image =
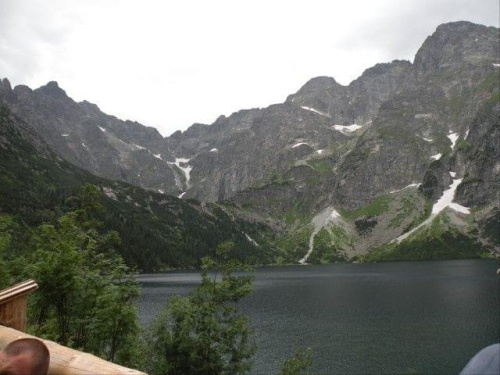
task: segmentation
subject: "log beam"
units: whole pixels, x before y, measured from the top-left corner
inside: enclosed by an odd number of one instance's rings
[[[0,325],[0,351],[12,341],[22,338],[33,338],[41,340],[48,347],[50,354],[50,358],[49,375],[94,375],[98,374],[121,375],[146,375],[145,373],[118,365],[104,360],[93,355],[68,348],[48,340],[43,340],[8,327]]]

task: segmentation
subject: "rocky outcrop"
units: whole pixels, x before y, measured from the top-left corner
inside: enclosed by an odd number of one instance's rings
[[[485,26],[463,21],[459,22],[453,22],[440,25],[433,34],[426,39],[416,55],[414,61],[414,72],[417,77],[424,77],[430,74],[439,73],[448,70],[454,70],[459,67],[474,66],[474,70],[479,66],[490,66],[494,63],[498,63],[499,53],[499,46],[498,42],[499,34],[498,28]]]
[[[286,102],[298,105],[316,109],[332,118],[336,124],[345,125],[369,123],[376,115],[381,104],[403,88],[411,68],[411,62],[396,60],[390,63],[378,64],[368,69],[348,86],[343,86],[337,83],[332,77],[320,77],[312,79],[308,82],[295,94],[289,96]]]
[[[466,207],[478,207],[498,202],[500,197],[500,98],[498,90],[495,96],[485,102],[459,145],[459,157],[464,162],[463,173],[464,179],[457,192],[456,200]]]

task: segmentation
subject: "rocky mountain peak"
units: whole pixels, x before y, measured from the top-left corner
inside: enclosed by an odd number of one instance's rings
[[[5,79],[0,79],[0,97],[2,96],[6,98],[7,100],[11,100],[13,96],[13,93],[11,85],[8,79],[4,78]]]
[[[498,43],[499,32],[497,28],[480,25],[464,21],[443,24],[437,27],[436,31],[425,40],[415,57],[414,64],[417,75],[432,73],[439,69],[448,69],[456,67],[463,64],[477,64],[481,62],[490,63],[498,63],[500,56],[500,47]]]
[[[78,104],[86,111],[92,113],[98,113],[100,112],[100,108],[95,104],[87,101],[88,100],[84,100]]]
[[[63,89],[61,89],[56,81],[51,81],[44,85],[34,91],[36,91],[43,94],[47,96],[49,96],[55,99],[63,99],[68,98],[68,97],[66,93]]]
[[[176,139],[182,137],[182,131],[180,130],[178,130],[176,131],[169,136],[168,138],[172,138]]]
[[[404,69],[411,68],[412,64],[406,60],[393,60],[392,62],[384,63],[379,63],[365,70],[362,74],[357,80],[362,80],[368,77],[378,76],[389,73],[396,69]]]
[[[320,76],[311,79],[304,84],[300,91],[303,90],[321,90],[328,89],[334,87],[338,87],[343,86],[337,82],[333,77],[324,76]]]
[[[3,78],[5,79],[0,79],[0,91],[3,92],[8,92],[12,91],[12,88],[10,82],[7,78]]]
[[[13,96],[10,96],[10,100],[11,99],[15,98],[15,100],[30,100],[33,94],[33,90],[29,87],[25,85],[16,85],[12,91]]]
[[[308,81],[301,87],[297,93],[288,96],[286,103],[301,101],[301,98],[313,97],[318,95],[319,93],[326,92],[335,91],[342,88],[343,86],[336,82],[335,78],[325,76],[322,76],[313,78]]]
[[[194,123],[194,124],[184,131],[183,134],[188,137],[195,137],[201,134],[204,134],[206,130],[208,127],[208,125],[199,123]]]

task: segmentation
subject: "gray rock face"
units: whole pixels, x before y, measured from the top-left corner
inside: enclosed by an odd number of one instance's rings
[[[319,77],[310,80],[295,94],[289,96],[284,104],[263,109],[238,112],[227,118],[220,118],[211,126],[195,125],[186,132],[175,135],[175,144],[170,140],[173,152],[187,152],[193,155],[193,185],[187,196],[210,201],[230,198],[237,192],[269,181],[268,172],[280,175],[293,165],[307,162],[316,150],[328,149],[324,157],[336,156],[328,178],[335,188],[325,192],[335,204],[349,208],[365,204],[378,195],[414,183],[422,182],[427,169],[438,155],[453,154],[449,137],[450,132],[463,137],[484,97],[477,93],[477,85],[498,69],[493,65],[499,62],[498,41],[498,29],[462,22],[441,25],[425,42],[418,52],[413,65],[406,61],[395,61],[370,68],[348,86],[342,86],[331,77]],[[338,128],[345,137],[330,138],[326,129],[335,125],[348,126],[355,124],[362,126],[357,132],[348,133],[346,128]],[[301,143],[301,153],[287,154],[282,151],[292,142]],[[449,178],[442,177],[440,187],[429,196],[435,197],[443,190]],[[217,149],[218,154],[206,154],[210,149]],[[303,115],[300,110],[308,111],[310,116]],[[352,151],[346,155],[337,151]],[[357,140],[355,147],[350,146]]]
[[[364,124],[372,120],[375,116],[381,104],[403,88],[403,84],[408,78],[408,74],[411,68],[411,63],[407,61],[400,61],[396,60],[391,63],[378,64],[368,69],[348,86],[343,86],[337,83],[332,77],[321,77],[315,78],[306,83],[297,93],[289,96],[287,102],[316,109],[330,116],[336,123],[341,125]]]
[[[468,129],[472,130],[471,124],[482,104],[498,93],[498,82],[491,84],[499,70],[495,65],[500,59],[498,47],[498,29],[490,28],[463,22],[441,25],[434,34],[428,38],[416,56],[413,69],[409,71],[411,76],[404,84],[400,92],[382,104],[370,129],[361,136],[356,146],[340,168],[337,189],[341,203],[351,208],[364,204],[390,189],[400,188],[409,184],[422,182],[427,169],[433,169],[432,162],[443,157],[454,157]],[[437,198],[450,181],[449,176],[439,177],[434,175],[437,188],[427,194],[431,198]],[[462,175],[463,171],[458,164],[449,166],[458,170],[440,171],[446,174],[450,171]],[[455,143],[451,141],[456,136]]]
[[[75,103],[54,81],[34,91],[22,85],[12,89],[5,79],[0,84],[0,101],[6,104],[21,118],[26,120],[61,157],[100,176],[126,181],[139,186],[168,193],[210,202],[234,198],[241,202],[246,190],[287,181],[295,197],[314,194],[318,198],[309,202],[313,211],[331,205],[345,209],[356,209],[380,195],[413,184],[424,182],[420,190],[434,201],[450,183],[449,171],[485,181],[498,169],[495,163],[476,161],[473,151],[489,154],[497,147],[478,135],[481,131],[478,110],[498,91],[498,78],[500,59],[498,29],[465,22],[456,22],[439,26],[433,35],[428,37],[416,55],[414,64],[397,60],[370,68],[348,86],[341,85],[329,77],[314,77],[283,103],[260,109],[241,110],[228,117],[222,116],[211,125],[195,124],[185,131],[163,138],[156,130],[131,121],[122,121],[101,112],[98,107],[88,102]],[[479,199],[479,191],[461,190],[461,199],[473,205],[492,199],[493,188],[487,188]],[[481,125],[490,129],[499,124],[493,117]],[[468,153],[461,149],[467,132],[470,145]],[[261,189],[250,193],[253,198]]]
[[[467,207],[478,207],[492,203],[499,202],[500,192],[500,102],[497,91],[497,101],[492,100],[485,103],[478,113],[462,142],[459,151],[459,157],[463,159],[464,167],[463,181],[457,192],[456,201]]]
[[[340,146],[347,142],[349,137],[333,129],[334,122],[328,117],[291,105],[285,104],[272,106],[260,111],[258,115],[252,114],[250,122],[246,113],[236,128],[213,140],[207,140],[194,158],[192,175],[193,187],[187,195],[209,201],[227,199],[239,191],[263,183],[272,181],[301,161],[319,155],[318,151],[325,152],[329,147]],[[233,117],[239,117],[239,113],[229,117],[228,122],[235,121]]]
[[[54,81],[33,91],[25,86],[18,86],[12,89],[9,82],[5,79],[0,82],[0,101],[7,105],[17,116],[32,125],[34,129],[55,152],[68,161],[99,176],[128,182],[143,187],[177,194],[180,190],[175,184],[175,173],[167,161],[171,159],[163,138],[156,129],[146,127],[136,122],[122,121],[101,112],[97,106],[88,102],[76,103]]]
[[[417,76],[425,76],[442,70],[455,69],[460,66],[475,65],[490,65],[493,63],[498,63],[499,51],[499,43],[498,45],[499,32],[497,28],[484,26],[462,21],[463,22],[454,22],[440,25],[432,35],[427,38],[415,56],[414,65],[414,71]]]
[[[176,133],[166,140],[174,154],[182,154],[192,155],[192,186],[186,196],[208,201],[213,201],[230,198],[238,191],[271,181],[295,165],[305,164],[308,160],[334,156],[340,160],[339,150],[346,150],[354,138],[364,129],[370,127],[371,121],[382,103],[400,90],[411,64],[403,61],[395,61],[388,64],[380,64],[368,70],[359,78],[347,87],[337,84],[333,78],[325,77],[314,78],[307,83],[295,94],[288,97],[285,103],[259,110],[239,111],[228,118],[222,117],[210,126],[196,124],[183,133]]]

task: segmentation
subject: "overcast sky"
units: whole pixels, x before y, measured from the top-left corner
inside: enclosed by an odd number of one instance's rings
[[[491,26],[499,26],[499,0],[493,0],[301,0],[249,0],[245,1],[197,0],[171,1],[129,0],[0,0],[0,77],[7,77],[13,85],[22,84],[35,88],[55,79],[75,101],[87,100],[97,104],[104,112],[159,128],[161,134],[168,135],[177,130],[184,130],[194,122],[211,123],[221,114],[228,115],[243,108],[262,107],[283,101],[312,77],[324,75],[333,77],[342,84],[348,84],[370,66],[395,59],[407,59],[411,61],[424,40],[442,22],[466,20]]]

